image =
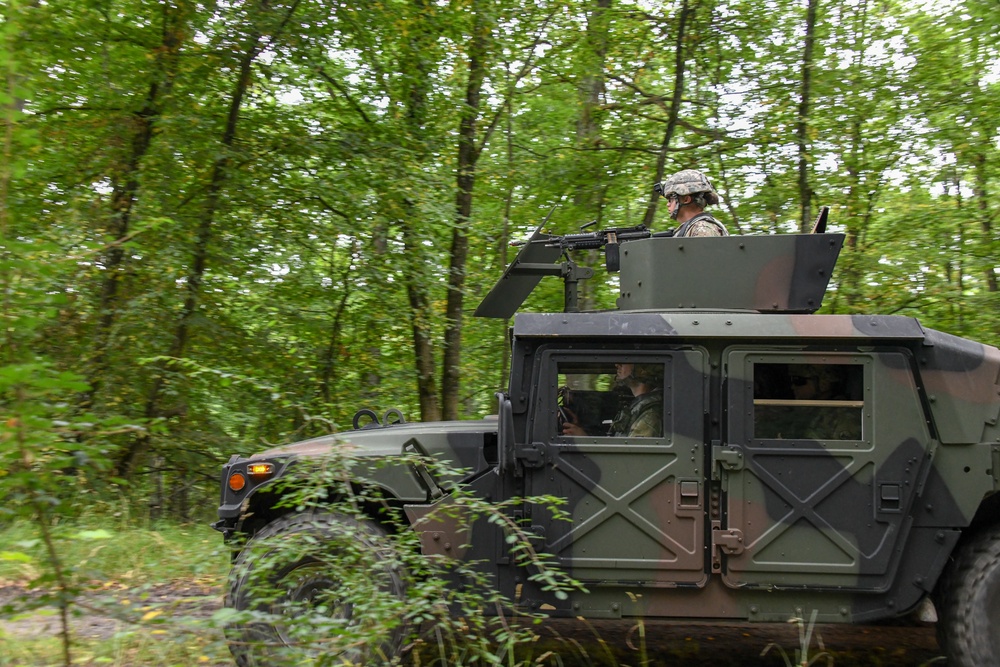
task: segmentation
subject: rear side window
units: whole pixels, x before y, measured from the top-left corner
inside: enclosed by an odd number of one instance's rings
[[[753,368],[753,437],[759,439],[859,440],[863,439],[864,391],[864,367],[858,364],[816,363],[754,363]]]

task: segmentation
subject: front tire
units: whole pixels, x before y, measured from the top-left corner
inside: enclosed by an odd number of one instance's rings
[[[337,513],[286,514],[267,525],[246,543],[233,566],[225,606],[248,614],[226,630],[231,651],[239,667],[271,667],[288,664],[377,664],[389,662],[398,653],[405,635],[403,567],[397,563],[385,531],[373,523]]]
[[[942,581],[939,598],[939,640],[946,654],[949,667],[1000,667],[1000,527],[991,527],[961,547]]]

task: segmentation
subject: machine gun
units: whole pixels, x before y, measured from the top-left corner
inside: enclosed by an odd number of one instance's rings
[[[627,253],[626,269],[621,278],[623,290],[618,302],[620,308],[677,308],[680,302],[692,307],[725,308],[810,313],[818,309],[832,270],[843,243],[843,234],[826,234],[829,207],[823,206],[810,234],[794,234],[778,242],[764,237],[750,241],[750,237],[720,237],[708,244],[690,243],[635,243],[635,251]],[[675,230],[653,233],[643,225],[631,227],[615,227],[589,232],[581,231],[594,224],[585,225],[579,233],[558,236],[541,232],[552,211],[526,240],[510,242],[521,250],[475,311],[475,316],[507,319],[513,315],[544,276],[560,277],[564,284],[564,312],[579,312],[579,281],[593,277],[594,269],[576,264],[569,256],[569,251],[604,249],[607,271],[621,271],[620,243],[675,236]],[[735,285],[730,281],[709,280],[699,283],[685,279],[713,263],[719,256],[734,262],[733,270],[753,278],[753,283]],[[780,243],[789,273],[775,278],[772,252]],[[747,251],[748,247],[768,249],[757,254]],[[758,290],[757,280],[763,275],[769,276]]]
[[[653,234],[648,228],[641,224],[633,227],[615,227],[592,232],[586,232],[559,236],[534,234],[529,240],[511,242],[512,246],[521,246],[533,243],[542,244],[551,248],[559,248],[563,253],[573,250],[605,249],[605,264],[608,272],[616,272],[620,270],[620,244],[626,241],[644,239],[654,236],[673,236],[672,231]],[[582,228],[585,228],[595,223],[590,223]]]
[[[620,242],[643,239],[653,236],[671,236],[672,232],[652,234],[645,226],[619,227],[559,236],[542,233],[541,229],[548,220],[548,216],[527,240],[513,241],[510,245],[521,248],[517,256],[475,311],[475,315],[481,317],[510,318],[544,276],[556,276],[562,278],[564,285],[564,308],[566,312],[579,312],[578,283],[593,276],[594,270],[588,267],[578,265],[568,257],[568,251],[577,250],[605,249],[605,261],[608,272],[620,271]]]

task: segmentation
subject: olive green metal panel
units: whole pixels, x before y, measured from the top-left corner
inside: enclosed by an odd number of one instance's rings
[[[558,245],[548,245],[544,242],[553,238],[536,230],[520,250],[514,260],[506,269],[501,277],[480,304],[474,313],[475,317],[482,317],[506,319],[513,315],[545,275],[559,275],[559,269],[555,262],[559,259],[563,252]]]
[[[843,243],[843,234],[787,234],[789,235],[675,238],[660,237],[631,241],[622,245],[619,309],[630,310],[692,308],[707,309],[738,309],[785,312],[813,312],[818,309]]]
[[[536,405],[535,440],[530,446],[539,451],[538,465],[524,469],[528,495],[551,495],[568,499],[565,509],[570,521],[552,519],[546,512],[535,509],[530,521],[543,540],[544,547],[573,577],[588,584],[658,586],[672,587],[679,583],[701,586],[708,580],[705,565],[705,534],[706,488],[703,464],[705,447],[704,420],[708,371],[707,355],[701,349],[663,353],[649,359],[664,363],[664,437],[639,439],[623,437],[560,437],[545,405]],[[556,382],[552,357],[542,363],[541,388]],[[542,390],[538,395],[554,397],[554,393]]]
[[[906,354],[893,352],[861,354],[838,353],[762,353],[734,350],[729,357],[729,382],[731,406],[728,445],[742,452],[742,468],[725,472],[729,529],[740,531],[742,551],[728,554],[723,566],[725,584],[735,588],[774,587],[801,587],[880,592],[892,586],[901,555],[898,546],[904,543],[910,528],[913,501],[928,472],[934,448]],[[863,369],[863,423],[859,435],[851,439],[755,438],[754,365],[774,362],[797,364],[849,364]]]
[[[993,347],[932,330],[926,330],[925,346],[920,357],[921,375],[926,387],[930,407],[940,439],[944,444],[959,444],[983,442],[986,426],[995,426],[1000,418],[1000,351]]]

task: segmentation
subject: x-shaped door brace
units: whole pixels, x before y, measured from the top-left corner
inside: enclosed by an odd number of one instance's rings
[[[691,555],[702,547],[700,542],[692,546],[694,550],[686,548],[661,530],[654,524],[631,507],[632,502],[667,479],[677,458],[677,453],[673,449],[662,452],[668,459],[664,465],[620,496],[615,496],[596,480],[591,478],[579,468],[569,464],[562,447],[553,445],[556,463],[551,466],[580,486],[590,495],[604,502],[606,506],[581,523],[575,523],[571,530],[550,545],[551,553],[557,554],[571,543],[595,529],[614,514],[620,515],[644,533],[652,537],[664,548]],[[573,449],[580,452],[580,445],[575,445]],[[622,456],[621,452],[617,451],[616,456]],[[651,453],[647,449],[643,454]]]
[[[857,545],[843,537],[841,533],[818,513],[814,508],[841,486],[851,480],[859,467],[858,462],[854,457],[836,473],[805,498],[800,499],[796,494],[760,464],[755,456],[751,456],[745,471],[754,473],[762,483],[773,491],[792,508],[783,516],[774,518],[771,527],[746,546],[747,552],[759,551],[771,544],[800,519],[804,519],[818,528],[827,530],[824,534],[846,553],[855,553],[868,560],[881,550],[887,540],[893,532],[893,525],[889,524],[879,543],[870,554],[862,553]]]

